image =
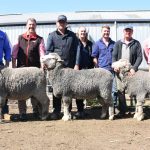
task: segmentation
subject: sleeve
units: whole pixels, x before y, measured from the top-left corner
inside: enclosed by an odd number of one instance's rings
[[[50,53],[50,52],[54,52],[53,37],[52,39],[53,35],[51,32],[48,36],[46,48],[46,55]]]
[[[118,59],[118,52],[119,46],[117,41],[114,45],[112,53],[112,63],[117,61]]]
[[[135,64],[134,63],[133,68],[136,72],[137,71],[139,66],[141,63],[143,58],[142,55],[142,50],[140,42],[137,41],[137,51],[136,49],[137,53],[137,58]]]
[[[143,45],[144,56],[145,58],[147,63],[150,64],[150,39],[149,39],[145,41],[144,40]]]
[[[44,39],[42,37],[41,42],[39,46],[39,51],[40,57],[45,55],[45,48]]]
[[[5,32],[4,43],[4,59],[7,61],[11,61],[11,48],[9,40],[6,33]]]
[[[80,65],[81,53],[81,47],[79,41],[77,45],[79,46],[77,46],[76,59],[75,65]]]
[[[13,45],[12,52],[12,57],[13,59],[17,59],[17,57],[19,49],[19,41],[20,37],[19,35],[17,42]]]
[[[95,58],[98,58],[99,56],[99,47],[97,42],[93,45],[92,52],[91,56]]]

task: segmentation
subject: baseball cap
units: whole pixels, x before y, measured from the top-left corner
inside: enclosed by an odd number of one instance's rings
[[[133,30],[133,26],[129,25],[126,25],[124,28],[124,30],[128,29]]]
[[[63,21],[67,22],[67,17],[64,15],[59,15],[57,21]]]

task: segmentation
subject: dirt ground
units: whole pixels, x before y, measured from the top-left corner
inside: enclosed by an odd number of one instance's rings
[[[133,116],[133,108],[129,107],[132,114],[123,119],[117,119],[113,121],[105,120],[99,120],[100,112],[100,107],[90,107],[86,108],[87,118],[83,120],[74,120],[66,122],[60,120],[54,121],[50,120],[46,121],[37,121],[32,119],[31,108],[28,108],[28,113],[29,121],[25,122],[14,121],[10,123],[0,124],[0,150],[113,150],[149,150],[150,148],[150,103],[144,107],[144,111],[145,109],[146,119],[143,121],[139,122],[132,118]],[[14,116],[19,113],[16,104],[13,105],[10,105],[10,113]]]

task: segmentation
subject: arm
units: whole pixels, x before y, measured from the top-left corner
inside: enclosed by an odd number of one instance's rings
[[[13,47],[12,52],[12,67],[15,68],[17,67],[16,62],[18,54],[19,48],[19,42],[21,35],[20,35],[17,40]]]
[[[75,70],[79,70],[80,69],[79,65],[80,67],[80,62],[81,56],[80,58],[81,54],[81,46],[79,41],[75,36],[75,43],[77,44],[74,45],[75,49],[77,49],[75,53],[76,54],[76,58],[75,62],[76,60],[74,68]]]
[[[97,58],[93,58],[93,62],[95,66],[98,66],[98,62]]]
[[[11,48],[10,43],[6,34],[5,33],[4,46],[4,53],[5,65],[8,66],[9,66],[9,62],[11,61]]]
[[[97,43],[97,41],[93,46],[92,52],[91,56],[93,57],[93,62],[96,68],[97,67],[98,67],[99,64],[98,63],[99,51],[99,47]]]
[[[136,72],[137,71],[139,66],[141,63],[143,58],[142,55],[142,50],[141,45],[137,40],[137,45],[135,45],[137,54],[137,58],[135,63],[134,64],[132,70],[133,68]]]
[[[117,41],[114,45],[112,55],[112,63],[116,62],[117,60],[118,62],[118,57],[119,49],[119,45]],[[119,68],[117,67],[113,67],[113,68],[115,72],[119,72]]]
[[[44,39],[42,37],[41,42],[39,46],[39,50],[40,58],[41,60],[41,57],[45,55],[45,48]],[[42,62],[41,64],[41,68],[45,67],[44,66]],[[40,60],[40,62],[41,62],[41,61]]]
[[[48,36],[46,50],[46,55],[50,53],[50,52],[54,52],[54,47],[52,37],[53,36],[51,32]]]
[[[147,63],[150,63],[150,58],[149,54],[150,50],[150,40],[149,42],[150,39],[149,39],[145,41],[144,40],[143,46],[144,56],[146,60]]]

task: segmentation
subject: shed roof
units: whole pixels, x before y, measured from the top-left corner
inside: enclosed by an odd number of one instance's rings
[[[66,12],[48,13],[32,13],[18,14],[1,14],[0,17],[0,25],[10,25],[21,24],[25,24],[27,19],[30,18],[35,18],[37,21],[37,23],[55,23],[56,19],[58,15],[63,14],[67,16],[68,20],[68,22],[95,22],[118,21],[127,21],[125,22],[134,21],[150,21],[150,10],[142,10],[138,11],[134,10],[136,11],[84,11],[70,12]]]

